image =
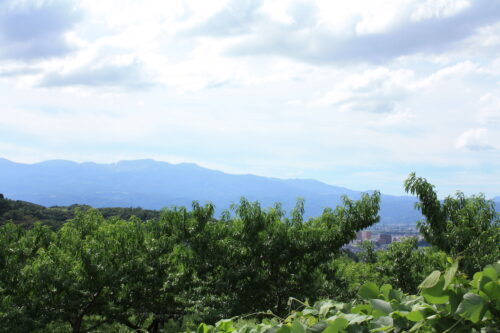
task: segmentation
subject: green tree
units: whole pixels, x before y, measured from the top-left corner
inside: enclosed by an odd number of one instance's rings
[[[0,227],[0,321],[2,324],[0,328],[0,332],[7,331],[11,331],[15,328],[21,331],[32,331],[41,325],[35,309],[26,302],[26,295],[32,290],[26,285],[23,273],[24,267],[32,262],[40,250],[49,246],[53,238],[53,233],[47,226],[43,226],[39,223],[35,224],[32,230],[27,230],[20,226],[8,223]]]
[[[358,202],[344,198],[343,204],[334,210],[326,209],[320,217],[303,221],[303,201],[299,200],[290,219],[283,218],[284,214],[279,205],[267,211],[261,208],[257,202],[251,203],[244,199],[235,207],[236,217],[227,219],[221,223],[211,223],[206,225],[202,240],[194,251],[202,267],[197,270],[202,284],[202,300],[215,295],[211,308],[221,307],[210,320],[214,320],[222,315],[230,316],[239,313],[247,313],[267,309],[283,314],[288,310],[287,302],[290,297],[303,298],[308,297],[312,299],[326,296],[329,290],[325,288],[326,279],[331,272],[328,268],[328,262],[338,254],[342,246],[348,243],[356,237],[356,232],[378,222],[379,192],[370,195],[364,195]],[[223,304],[215,304],[219,300],[224,300]]]
[[[416,206],[424,214],[425,220],[418,222],[419,230],[428,242],[455,258],[461,257],[460,265],[464,272],[470,275],[479,270],[486,264],[500,259],[500,219],[495,209],[494,202],[490,200],[486,200],[483,194],[467,197],[461,192],[457,192],[454,197],[448,196],[443,201],[439,200],[433,186],[424,178],[418,177],[412,172],[405,182],[405,191],[416,195],[419,200]]]
[[[214,219],[214,205],[201,206],[195,202],[190,211],[182,207],[164,210],[160,218],[143,222],[136,218],[125,221],[118,218],[104,218],[99,211],[91,209],[77,212],[75,218],[55,231],[39,224],[27,229],[8,223],[0,228],[0,318],[6,331],[70,331],[76,333],[97,330],[123,330],[128,328],[137,332],[159,332],[168,327],[180,327],[173,324],[193,320],[214,322],[226,316],[268,309],[283,315],[288,309],[287,301],[289,296],[316,299],[330,294],[326,281],[332,281],[335,272],[328,268],[328,262],[337,257],[342,246],[355,238],[356,232],[378,222],[379,196],[378,192],[355,201],[344,198],[344,204],[334,209],[326,209],[320,217],[303,221],[303,201],[299,200],[289,219],[279,205],[263,210],[259,204],[242,199],[234,208],[237,215],[223,214],[222,219]]]
[[[423,279],[430,273],[435,270],[444,268],[446,261],[446,257],[443,252],[434,250],[433,248],[427,248],[419,249],[417,245],[417,238],[411,237],[403,240],[403,241],[390,244],[386,251],[379,251],[377,264],[384,278],[385,282],[390,284],[408,293],[416,293],[418,290],[418,286]]]
[[[8,201],[4,198],[4,195],[0,193],[0,219],[5,212],[9,210],[9,206],[10,206]]]
[[[122,324],[139,331],[158,332],[170,321],[180,321],[187,315],[193,312],[196,301],[205,304],[205,300],[196,300],[200,296],[195,293],[199,288],[200,280],[196,277],[201,264],[194,251],[204,252],[203,243],[215,241],[210,234],[206,233],[206,223],[213,222],[214,205],[208,204],[201,207],[197,202],[193,202],[192,211],[188,212],[184,207],[163,210],[160,220],[150,220],[141,224],[144,232],[144,243],[141,260],[143,271],[137,274],[131,272],[131,278],[127,285],[127,291],[121,302],[124,306],[119,307],[115,315]]]
[[[360,243],[360,245],[361,250],[358,254],[359,259],[363,262],[372,264],[376,262],[377,261],[377,257],[375,249],[375,246],[372,241],[368,240],[366,240]]]
[[[105,220],[95,209],[84,213],[78,213],[73,221],[65,224],[56,234],[52,243],[38,251],[36,257],[22,269],[23,274],[26,302],[37,313],[36,317],[45,324],[57,322],[70,324],[72,333],[87,332],[113,320],[113,305],[125,291],[131,275],[141,274],[141,269],[137,264],[138,253],[141,248],[140,224],[116,219]]]

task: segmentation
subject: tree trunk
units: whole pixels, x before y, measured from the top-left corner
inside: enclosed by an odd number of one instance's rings
[[[153,321],[148,328],[147,331],[151,333],[158,333],[165,323],[165,319],[160,315],[159,318],[157,315],[153,320]]]
[[[81,331],[82,317],[77,317],[70,321],[70,322],[72,329],[72,333],[80,333]]]
[[[148,328],[148,332],[153,333],[157,333],[159,329],[159,326],[160,322],[158,318],[155,318]]]

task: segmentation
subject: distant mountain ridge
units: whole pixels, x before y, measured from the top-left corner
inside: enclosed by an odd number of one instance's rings
[[[228,208],[233,203],[237,203],[241,197],[259,201],[263,207],[270,207],[276,202],[280,202],[288,213],[293,208],[299,196],[305,199],[306,216],[319,216],[325,207],[335,208],[341,201],[341,196],[346,195],[352,199],[358,199],[362,193],[345,188],[329,185],[315,180],[303,179],[285,179],[271,178],[252,175],[235,175],[208,169],[189,163],[173,164],[151,160],[140,160],[122,161],[110,164],[99,164],[90,162],[80,163],[63,160],[53,160],[32,164],[22,164],[0,158],[0,192],[10,199],[23,200],[46,206],[64,206],[74,204],[86,204],[95,207],[139,207],[147,209],[160,209],[167,206],[190,206],[193,199],[203,203],[209,201],[215,204],[218,212]],[[421,218],[420,213],[414,209],[415,197],[382,195],[380,216],[382,223],[393,224],[404,224],[413,223]]]

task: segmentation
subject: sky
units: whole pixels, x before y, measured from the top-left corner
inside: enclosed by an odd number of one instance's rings
[[[367,1],[223,0],[173,0],[169,1],[105,0],[0,0],[0,156],[23,164],[53,159],[109,163],[121,160],[150,158],[173,163],[187,162],[231,173],[245,173],[282,178],[310,178],[356,190],[378,189],[387,194],[404,194],[403,181],[413,171],[435,184],[440,196],[454,194],[457,189],[469,194],[484,193],[487,197],[500,196],[500,2],[496,0],[391,0]]]

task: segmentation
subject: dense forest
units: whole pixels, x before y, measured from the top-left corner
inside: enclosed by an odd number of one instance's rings
[[[370,332],[381,331],[404,332],[498,332],[500,312],[500,219],[493,203],[481,195],[468,197],[460,193],[439,201],[433,185],[412,173],[405,182],[405,190],[419,198],[418,208],[426,218],[418,223],[419,231],[432,246],[420,249],[415,238],[391,244],[386,251],[375,251],[371,243],[363,243],[363,250],[357,254],[342,250],[343,246],[355,239],[356,232],[378,223],[380,195],[377,191],[354,201],[344,197],[343,204],[314,218],[304,219],[304,202],[299,200],[294,210],[287,216],[279,204],[267,209],[244,199],[215,219],[213,205],[201,206],[195,201],[190,208],[176,207],[157,212],[138,209],[94,209],[84,206],[49,208],[0,198],[0,332],[302,332]]]
[[[27,228],[32,228],[36,222],[40,222],[45,225],[49,226],[54,229],[58,229],[67,221],[74,218],[77,212],[88,211],[92,206],[76,204],[69,206],[60,206],[46,207],[28,202],[19,200],[12,200],[5,198],[3,194],[0,194],[0,225],[4,224],[8,222],[21,225]],[[113,207],[111,208],[97,208],[96,210],[100,212],[104,218],[117,217],[128,220],[133,216],[142,220],[157,219],[161,216],[161,211],[143,209],[138,207],[132,208]]]

